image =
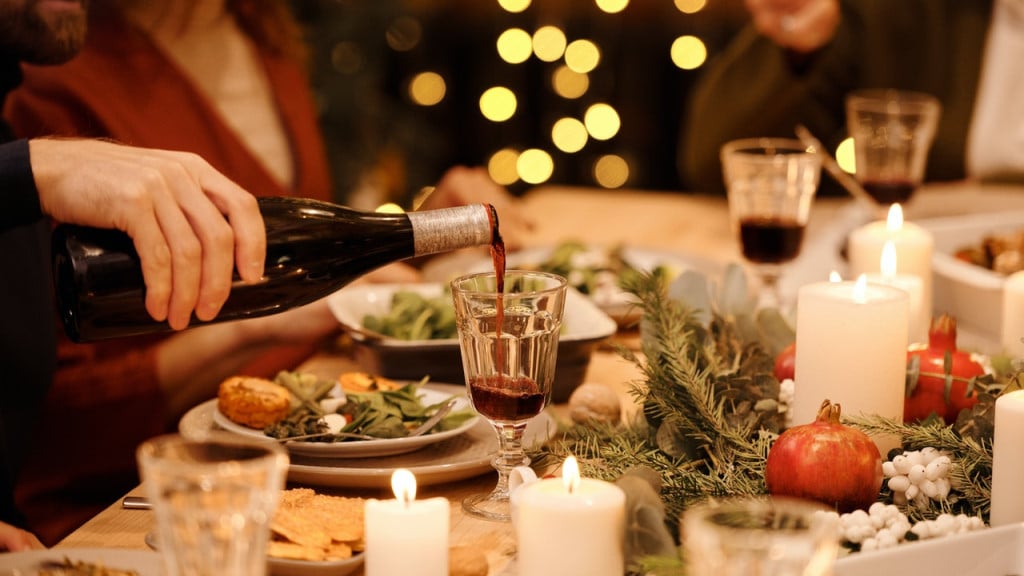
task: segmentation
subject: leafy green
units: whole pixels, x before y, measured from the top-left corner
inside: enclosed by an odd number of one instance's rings
[[[409,290],[400,290],[393,293],[391,307],[387,313],[382,315],[365,315],[362,321],[365,328],[394,338],[405,340],[426,340],[455,338],[457,333],[454,308],[450,293],[446,290],[444,294],[436,297],[427,297],[417,292]]]

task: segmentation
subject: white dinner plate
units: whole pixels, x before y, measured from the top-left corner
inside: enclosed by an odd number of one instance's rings
[[[497,451],[498,443],[494,430],[486,420],[480,418],[472,428],[464,434],[430,445],[411,453],[382,457],[350,459],[346,458],[313,458],[296,455],[291,458],[288,481],[314,486],[350,488],[390,488],[391,473],[398,468],[409,468],[416,476],[418,485],[425,486],[457,481],[481,475],[492,470],[491,461]],[[219,428],[214,421],[215,401],[208,401],[193,408],[179,421],[179,431],[184,435],[198,434]],[[524,446],[540,444],[556,432],[557,426],[553,417],[545,412],[529,422],[524,437]]]
[[[342,442],[325,442],[293,441],[285,444],[291,454],[317,458],[362,458],[395,455],[411,452],[432,444],[455,437],[469,431],[477,422],[479,416],[473,416],[454,429],[421,435],[416,437],[373,440],[353,440]],[[421,387],[417,393],[423,404],[428,406],[446,401],[454,396],[456,400],[453,412],[472,408],[462,386],[447,385],[445,390],[439,389],[440,385],[431,385],[433,388]],[[229,419],[217,409],[217,399],[209,401],[213,403],[213,420],[218,426],[230,432],[261,439],[268,438],[262,431],[237,424]]]
[[[44,563],[55,562],[60,563],[66,559],[99,564],[110,569],[133,570],[141,576],[162,576],[163,568],[159,554],[153,551],[115,548],[57,548],[46,550],[37,550],[0,554],[0,574],[9,574],[23,576],[36,576]]]
[[[339,560],[315,561],[298,560],[269,557],[267,567],[271,576],[344,576],[355,572],[364,562],[364,554],[358,551],[351,558]],[[154,550],[158,549],[156,536],[154,532],[148,532],[145,538],[146,543]],[[146,576],[144,573],[139,576]]]

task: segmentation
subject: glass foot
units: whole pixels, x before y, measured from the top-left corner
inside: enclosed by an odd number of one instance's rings
[[[493,492],[472,495],[464,499],[462,503],[462,507],[466,513],[472,516],[483,519],[500,522],[508,522],[511,520],[509,499]]]

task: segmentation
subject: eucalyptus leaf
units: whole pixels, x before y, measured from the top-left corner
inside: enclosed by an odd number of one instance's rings
[[[722,283],[718,295],[718,312],[726,316],[738,317],[751,315],[756,308],[756,299],[751,295],[745,270],[738,264],[730,262],[723,274]]]
[[[709,325],[713,315],[711,293],[708,278],[703,274],[693,270],[687,270],[682,273],[669,285],[668,292],[669,298],[678,301],[692,312],[695,319],[705,326]]]

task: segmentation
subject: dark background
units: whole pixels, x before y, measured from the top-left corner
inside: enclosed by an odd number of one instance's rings
[[[623,187],[675,191],[685,190],[677,169],[679,128],[688,93],[707,64],[694,70],[681,70],[670,59],[670,48],[676,37],[687,34],[699,37],[707,47],[710,62],[746,18],[738,0],[712,1],[696,14],[682,13],[671,0],[633,0],[618,14],[603,13],[592,0],[534,0],[523,13],[508,13],[494,0],[295,0],[294,8],[310,39],[310,68],[335,181],[337,199],[354,204],[391,200],[407,203],[416,190],[435,183],[447,167],[458,164],[485,166],[492,153],[505,147],[545,149],[553,158],[556,169],[547,183],[596,187],[592,164],[601,154],[616,153],[630,162],[630,177]],[[601,62],[590,75],[590,88],[583,97],[571,101],[558,96],[551,87],[551,75],[560,62],[546,63],[533,56],[522,65],[502,62],[494,45],[500,33],[513,26],[531,33],[543,25],[555,25],[564,31],[568,41],[583,38],[593,41],[601,51]],[[592,102],[610,103],[619,113],[622,126],[616,136],[607,141],[590,140],[582,152],[562,154],[550,141],[550,127],[561,116],[579,117]],[[498,84],[511,88],[518,98],[518,110],[511,120],[500,123],[489,122],[479,112],[477,101],[484,90]],[[440,73],[447,83],[446,97],[437,105],[426,107],[413,104],[406,95],[407,81],[415,74],[428,70]],[[516,194],[530,187],[521,181],[507,186]]]

